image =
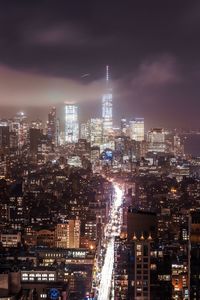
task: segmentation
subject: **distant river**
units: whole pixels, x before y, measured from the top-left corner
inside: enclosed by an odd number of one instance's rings
[[[190,154],[194,156],[199,156],[200,158],[200,134],[189,134],[191,135],[187,134],[189,135],[184,135],[184,137],[186,137],[184,145],[185,147],[185,152],[186,154]]]

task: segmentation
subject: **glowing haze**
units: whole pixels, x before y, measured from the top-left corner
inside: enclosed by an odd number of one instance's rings
[[[199,89],[200,61],[200,44],[199,40],[200,28],[200,1],[161,1],[157,0],[147,1],[78,1],[15,1],[7,0],[1,1],[0,8],[0,118],[23,107],[33,117],[42,111],[47,115],[47,107],[55,105],[61,108],[61,104],[67,101],[74,101],[80,104],[82,118],[100,115],[101,96],[104,88],[105,72],[105,65],[110,64],[113,93],[113,113],[117,121],[122,117],[132,118],[136,116],[145,118],[145,123],[149,126],[170,126],[199,127],[200,93]]]

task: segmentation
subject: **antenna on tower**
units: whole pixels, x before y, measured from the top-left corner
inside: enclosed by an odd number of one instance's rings
[[[106,81],[108,84],[109,80],[109,66],[107,64],[106,69]]]

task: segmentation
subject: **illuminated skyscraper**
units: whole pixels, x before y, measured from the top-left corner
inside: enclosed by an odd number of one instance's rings
[[[163,128],[154,128],[149,131],[148,131],[147,135],[148,149],[149,152],[165,152],[166,147],[165,142],[165,132]]]
[[[89,121],[86,123],[82,123],[80,127],[80,138],[82,139],[86,139],[84,140],[90,141],[90,135],[89,128],[90,126]]]
[[[136,118],[131,121],[130,122],[130,137],[132,140],[139,141],[143,141],[144,139],[144,118]]]
[[[103,133],[104,137],[108,135],[111,130],[113,125],[112,116],[112,90],[109,83],[109,66],[106,66],[106,89],[104,95],[103,93],[102,102],[102,109],[103,127]]]
[[[91,146],[100,146],[102,143],[102,129],[103,131],[102,124],[102,119],[96,118],[94,118],[90,120],[90,138]]]
[[[68,143],[74,143],[78,142],[79,136],[79,132],[78,113],[78,106],[74,104],[65,104],[65,142]]]
[[[166,147],[165,142],[165,132],[163,128],[152,128],[152,129],[148,131],[147,136],[148,148],[148,152],[165,152]]]
[[[18,112],[14,118],[13,122],[11,124],[11,131],[15,132],[17,135],[18,142],[18,146],[19,150],[27,143],[28,129],[27,117],[24,112]]]

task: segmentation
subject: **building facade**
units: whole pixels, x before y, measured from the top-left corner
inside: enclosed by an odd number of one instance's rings
[[[94,118],[90,120],[90,140],[91,146],[100,146],[102,143],[102,138],[103,128],[102,119],[96,118]]]
[[[74,143],[78,142],[79,136],[79,132],[78,113],[78,106],[74,104],[65,104],[65,142],[68,143]]]
[[[132,140],[139,141],[139,142],[144,141],[144,118],[136,118],[131,121],[130,122],[130,128],[129,126],[130,133],[130,137]]]

